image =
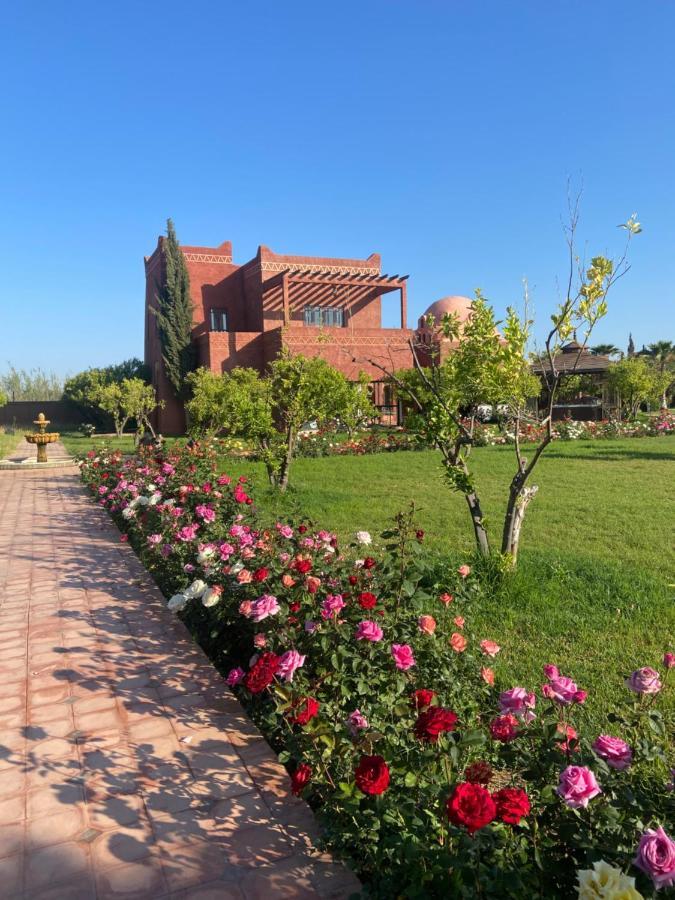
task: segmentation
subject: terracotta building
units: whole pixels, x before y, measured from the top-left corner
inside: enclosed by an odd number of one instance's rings
[[[353,380],[364,370],[372,380],[374,403],[380,407],[384,421],[398,421],[399,412],[381,372],[369,359],[386,367],[407,368],[413,364],[408,343],[414,332],[407,327],[406,296],[407,276],[382,274],[379,254],[373,254],[364,260],[280,255],[261,245],[255,257],[242,265],[233,262],[231,241],[215,247],[182,246],[189,274],[194,311],[193,339],[198,353],[198,364],[220,373],[241,365],[263,370],[283,348],[308,356],[321,356]],[[163,433],[180,433],[184,428],[184,411],[172,392],[164,374],[156,322],[150,310],[163,277],[162,236],[156,249],[145,261],[146,285],[145,320],[145,361],[149,365],[158,396],[166,402],[157,424]],[[400,306],[400,328],[382,328],[382,305],[394,294]]]

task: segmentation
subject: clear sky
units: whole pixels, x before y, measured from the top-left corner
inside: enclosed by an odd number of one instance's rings
[[[62,374],[143,354],[144,255],[151,253],[168,216],[173,217],[181,242],[214,246],[231,238],[236,262],[245,262],[262,242],[278,252],[363,257],[378,250],[386,273],[410,273],[410,321],[441,295],[482,290],[500,312],[522,297],[522,278],[528,277],[540,319],[548,315],[566,266],[562,227],[568,175],[584,183],[580,233],[588,253],[619,251],[623,233],[615,227],[636,211],[644,229],[631,251],[632,271],[618,284],[596,340],[625,347],[630,330],[637,345],[675,336],[675,3],[616,0],[458,2],[454,0],[383,0],[379,2],[153,2],[39,2],[4,4],[0,34],[0,367],[41,365]],[[394,324],[396,301],[390,298],[386,320]]]

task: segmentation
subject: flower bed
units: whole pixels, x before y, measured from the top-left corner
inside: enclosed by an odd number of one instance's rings
[[[565,673],[546,665],[542,687],[498,685],[501,635],[472,633],[471,606],[480,602],[483,588],[467,566],[437,584],[426,569],[422,533],[415,530],[411,514],[402,514],[377,551],[364,531],[343,549],[334,534],[299,521],[262,529],[246,482],[215,475],[214,452],[200,445],[173,449],[163,456],[123,459],[121,454],[90,454],[82,464],[82,477],[102,506],[109,510],[165,592],[169,607],[183,618],[288,767],[294,792],[303,795],[319,813],[328,847],[351,862],[373,897],[629,897],[649,896],[675,882],[675,845],[664,829],[673,783],[666,759],[668,740],[658,702],[675,659],[666,653],[661,670],[644,667],[627,677],[625,707],[607,712],[603,734],[588,726],[587,705],[597,702]]]

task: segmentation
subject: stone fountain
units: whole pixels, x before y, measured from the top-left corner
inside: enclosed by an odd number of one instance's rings
[[[46,445],[58,441],[60,436],[59,433],[52,433],[45,431],[51,420],[46,419],[44,413],[39,413],[38,417],[34,422],[38,427],[38,431],[31,434],[25,434],[25,438],[27,442],[37,445],[37,463],[44,463],[48,462]]]

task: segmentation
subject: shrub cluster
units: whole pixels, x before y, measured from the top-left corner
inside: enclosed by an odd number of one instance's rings
[[[500,634],[475,633],[471,626],[472,606],[480,602],[483,589],[467,565],[438,582],[428,573],[423,546],[424,534],[413,526],[413,512],[401,515],[376,550],[368,532],[357,532],[351,545],[341,546],[335,534],[299,520],[262,528],[246,481],[215,474],[214,451],[198,445],[127,460],[118,453],[90,453],[81,465],[82,477],[100,504],[110,512],[169,598],[168,606],[184,619],[289,769],[293,791],[310,801],[322,821],[327,846],[350,862],[375,897],[646,897],[675,883],[675,843],[664,829],[673,785],[667,760],[668,736],[659,705],[675,657],[667,652],[658,670],[647,666],[626,675],[625,705],[604,715],[606,727],[600,732],[589,725],[588,707],[599,702],[573,681],[570,659],[545,666],[541,686],[499,685]]]

